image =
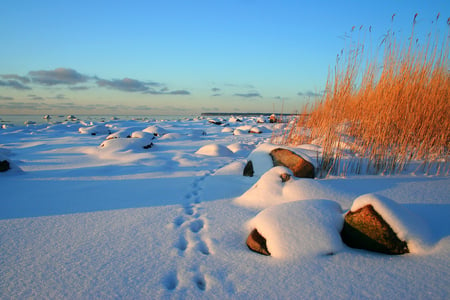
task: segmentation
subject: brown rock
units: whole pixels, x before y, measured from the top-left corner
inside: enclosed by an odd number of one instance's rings
[[[341,236],[344,243],[353,248],[363,249],[371,251],[389,254],[399,254],[410,253],[406,242],[400,240],[390,226],[375,210],[372,205],[367,205],[354,212],[349,211],[345,216],[343,228],[341,232]]]
[[[281,148],[278,148],[271,151],[270,154],[272,158],[274,166],[283,166],[288,168],[292,171],[294,176],[301,178],[314,178],[315,174],[314,173],[314,167],[311,163],[307,161],[297,154],[289,150]]]
[[[243,176],[253,177],[254,173],[253,164],[251,160],[249,160],[245,166],[243,172]]]
[[[259,233],[256,228],[251,231],[251,232],[248,237],[246,243],[249,249],[255,252],[265,255],[269,256],[271,255],[267,248],[266,241],[266,239],[261,235]]]

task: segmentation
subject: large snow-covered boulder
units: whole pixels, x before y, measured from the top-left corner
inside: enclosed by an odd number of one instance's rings
[[[273,206],[264,210],[246,224],[247,229],[250,233],[251,238],[247,238],[247,244],[251,250],[255,251],[278,258],[295,258],[301,256],[313,256],[332,255],[342,250],[343,244],[339,234],[342,228],[343,222],[342,211],[340,205],[336,202],[328,200],[317,200],[311,200],[299,201]],[[259,246],[257,240],[262,242],[261,252],[257,250]]]
[[[248,163],[252,166],[246,166],[246,172],[242,175],[247,176],[251,175],[260,176],[266,172],[266,171],[275,166],[284,166],[289,168],[293,172],[294,176],[302,178],[314,178],[315,160],[311,158],[313,154],[311,150],[307,148],[303,149],[276,145],[266,143],[259,146],[248,156]]]
[[[288,168],[293,172],[294,176],[301,178],[314,178],[315,173],[315,169],[313,164],[306,160],[298,154],[294,153],[294,152],[287,149],[279,148],[271,150],[270,155],[272,158],[274,166],[284,166]]]
[[[402,254],[412,252],[422,252],[430,247],[430,232],[427,225],[416,215],[411,212],[403,206],[385,197],[372,194],[367,194],[359,197],[355,200],[350,210],[345,216],[345,221],[341,235],[344,242],[350,247],[362,249],[389,254]]]

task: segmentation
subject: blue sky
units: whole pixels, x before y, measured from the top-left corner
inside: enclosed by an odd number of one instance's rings
[[[0,115],[29,113],[46,114],[143,114],[150,115],[173,114],[195,114],[207,111],[245,112],[250,111],[266,112],[279,111],[284,102],[284,112],[291,113],[300,108],[324,89],[329,68],[334,68],[337,54],[357,39],[362,39],[366,45],[376,48],[385,33],[390,29],[405,40],[410,34],[413,17],[417,12],[416,35],[423,38],[432,30],[446,37],[449,33],[450,1],[421,1],[382,0],[378,1],[276,1],[237,0],[221,1],[174,1],[170,0],[158,1],[27,1],[15,0],[2,3],[0,11]],[[441,18],[433,24],[439,12]]]

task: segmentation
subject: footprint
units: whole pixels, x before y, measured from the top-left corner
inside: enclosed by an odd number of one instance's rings
[[[191,231],[195,233],[199,232],[204,226],[204,224],[203,220],[199,219],[191,222],[189,226]]]
[[[192,205],[189,204],[184,206],[184,210],[185,214],[189,215],[193,215],[194,214],[194,210]]]
[[[167,290],[175,290],[178,285],[178,278],[176,272],[171,272],[163,278],[162,284],[164,285]]]
[[[194,278],[194,282],[198,289],[205,291],[206,289],[206,282],[204,278],[201,274],[196,274]]]
[[[180,236],[178,240],[175,244],[174,246],[181,251],[185,251],[186,250],[188,245],[188,241],[186,240],[184,236]]]
[[[175,218],[173,222],[176,227],[180,227],[184,222],[185,220],[183,216],[179,216]]]
[[[210,253],[209,249],[205,242],[200,240],[200,242],[199,240],[196,246],[196,248],[201,254],[205,255],[209,255]]]

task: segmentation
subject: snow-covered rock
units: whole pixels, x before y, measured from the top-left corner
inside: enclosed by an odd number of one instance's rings
[[[131,137],[131,132],[127,129],[122,129],[118,131],[111,134],[106,137],[107,140],[111,139],[122,138],[127,138]]]
[[[234,129],[230,127],[224,127],[221,131],[221,132],[226,133],[230,133],[234,131]]]
[[[101,125],[97,125],[86,127],[81,127],[80,126],[79,131],[81,134],[98,135],[111,134],[111,130],[103,124],[99,124]]]
[[[207,134],[207,132],[205,130],[201,129],[191,129],[188,134],[189,136],[194,137],[206,136]]]
[[[144,139],[149,140],[149,141],[154,139],[156,137],[152,134],[147,132],[141,131],[135,131],[131,133],[131,138],[140,138]]]
[[[179,133],[166,133],[168,134],[164,134],[160,139],[161,140],[175,140],[180,139],[184,137],[188,137],[185,135],[183,135]]]
[[[197,151],[196,150],[196,154],[199,154],[209,156],[232,156],[233,152],[225,146],[224,145],[216,144],[210,144],[202,147]]]
[[[151,133],[140,138],[135,137],[129,138],[125,138],[109,139],[104,141],[100,146],[101,151],[118,152],[124,152],[128,151],[135,152],[141,152],[150,148],[154,145],[152,141],[154,137]]]
[[[242,119],[234,116],[231,116],[228,121],[229,122],[231,123],[242,122]]]
[[[315,178],[315,167],[310,162],[306,160],[298,154],[290,150],[281,148],[276,148],[269,153],[272,158],[274,166],[284,166],[288,168],[292,171],[294,176],[301,178]]]
[[[134,126],[136,127],[129,127],[117,130],[117,131],[112,133],[106,137],[106,139],[123,138],[130,138],[134,132],[142,132],[142,127],[138,127]],[[104,125],[108,128],[111,128],[112,131],[112,129],[108,124]]]
[[[366,207],[373,207],[373,209],[389,226],[400,240],[406,242],[408,250],[407,252],[419,253],[427,251],[431,246],[431,242],[432,238],[430,230],[427,224],[418,216],[406,208],[405,206],[398,204],[390,199],[379,195],[371,194],[365,194],[355,199],[351,208],[350,212],[354,213]],[[371,227],[367,230],[374,230],[376,229]]]
[[[255,228],[266,241],[267,248],[272,257],[279,258],[290,259],[305,256],[312,256],[333,255],[343,249],[343,244],[339,234],[343,225],[342,211],[340,205],[336,202],[328,200],[319,200],[298,201],[273,206],[264,210],[246,224],[247,232],[252,232]]]
[[[151,133],[155,135],[156,136],[162,136],[168,132],[167,130],[159,126],[155,125],[151,125],[143,130],[145,132]]]
[[[223,125],[224,123],[222,119],[216,119],[210,118],[209,120],[208,118],[208,123],[216,125]]]
[[[287,174],[292,175],[292,171],[285,167],[279,166],[278,167],[274,167],[261,176],[257,182],[249,189],[239,197],[234,199],[235,204],[256,209],[261,209],[282,203],[300,200],[307,200],[321,198],[327,199],[332,192],[318,181],[312,179],[308,179],[292,177],[289,181],[283,182],[282,178],[283,174]]]
[[[317,154],[316,151],[305,148],[301,146],[297,147],[293,147],[281,146],[268,143],[265,143],[260,145],[248,156],[247,160],[252,161],[254,172],[254,176],[259,177],[267,171],[274,166],[272,158],[270,154],[274,149],[281,148],[286,149],[293,152],[297,154],[313,165],[314,169],[317,165],[316,159],[313,159],[314,155]]]
[[[255,147],[256,146],[252,145],[241,143],[234,143],[227,146],[227,148],[231,150],[233,153],[244,156],[247,156]]]
[[[240,129],[234,129],[233,131],[233,135],[237,135],[235,136],[246,134],[249,132],[245,131],[244,131]]]

